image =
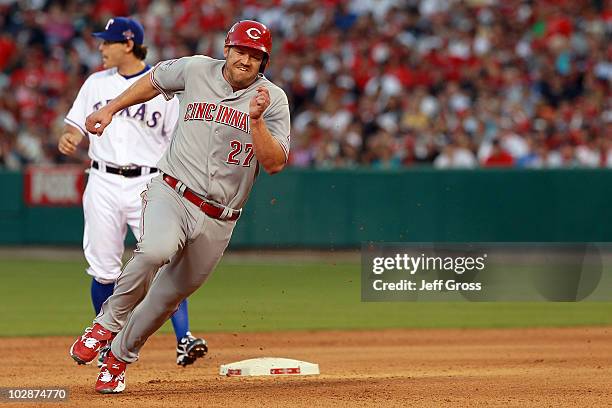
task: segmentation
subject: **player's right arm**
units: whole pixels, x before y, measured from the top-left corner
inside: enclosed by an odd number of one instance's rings
[[[84,136],[76,127],[66,124],[60,137],[58,143],[58,149],[62,154],[67,155],[71,155],[75,153],[78,145],[82,140]]]
[[[103,107],[88,116],[85,123],[87,131],[100,137],[104,130],[112,120],[113,115],[119,111],[135,104],[149,101],[161,93],[152,85],[148,75],[145,75],[133,84],[126,90]]]
[[[100,136],[106,127],[112,120],[113,115],[121,110],[138,103],[143,103],[162,93],[166,100],[171,100],[175,93],[184,90],[184,68],[192,58],[186,57],[178,59],[159,62],[151,71],[149,75],[144,76],[134,83],[125,91],[102,108],[88,116],[86,122],[86,127],[87,131]]]
[[[76,151],[78,145],[86,135],[85,127],[84,125],[88,110],[87,107],[91,105],[92,93],[92,87],[96,87],[97,77],[95,73],[85,81],[78,93],[69,111],[64,119],[64,127],[58,141],[58,150],[65,155],[73,155]]]

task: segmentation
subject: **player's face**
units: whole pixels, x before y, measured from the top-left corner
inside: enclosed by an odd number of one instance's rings
[[[238,46],[224,47],[224,53],[226,60],[226,68],[225,70],[226,78],[234,88],[241,89],[245,88],[255,81],[264,57],[264,53],[262,51],[246,47]]]
[[[126,54],[127,42],[116,42],[104,41],[100,44],[99,49],[102,57],[103,67],[106,69],[116,67],[119,65]]]

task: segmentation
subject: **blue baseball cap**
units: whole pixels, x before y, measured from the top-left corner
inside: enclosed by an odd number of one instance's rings
[[[135,44],[142,45],[144,38],[144,30],[141,24],[135,20],[124,17],[117,17],[109,19],[103,32],[94,32],[92,35],[107,41],[120,41],[133,40]]]

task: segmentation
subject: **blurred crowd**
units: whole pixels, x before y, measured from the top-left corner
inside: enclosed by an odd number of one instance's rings
[[[199,53],[221,58],[225,34],[233,22],[246,18],[259,20],[272,29],[274,48],[266,76],[283,88],[289,96],[292,114],[291,166],[302,167],[341,168],[364,166],[394,168],[424,164],[440,168],[468,168],[491,166],[542,168],[569,167],[612,167],[612,112],[610,88],[612,77],[612,10],[606,0],[463,0],[325,0],[315,1],[293,0],[236,1],[188,0],[0,1],[0,168],[18,169],[30,163],[57,163],[87,160],[85,145],[76,159],[62,157],[56,149],[64,117],[88,74],[101,68],[98,43],[90,34],[103,29],[110,16],[132,16],[144,24],[149,63]]]

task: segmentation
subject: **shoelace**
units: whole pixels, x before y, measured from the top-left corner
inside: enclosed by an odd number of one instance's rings
[[[101,376],[100,381],[105,383],[109,382],[113,379],[113,375],[107,370],[105,370],[101,372]]]
[[[93,338],[90,337],[90,338],[85,339],[84,346],[91,349],[94,349],[99,342],[97,339]]]
[[[188,336],[183,337],[181,340],[181,344],[183,344],[187,345],[188,344],[192,341],[196,340],[196,338],[188,335]]]
[[[184,353],[186,353],[188,345],[192,340],[192,339],[188,337],[183,337],[185,338],[182,338],[180,343],[178,343],[177,347],[177,351]]]

